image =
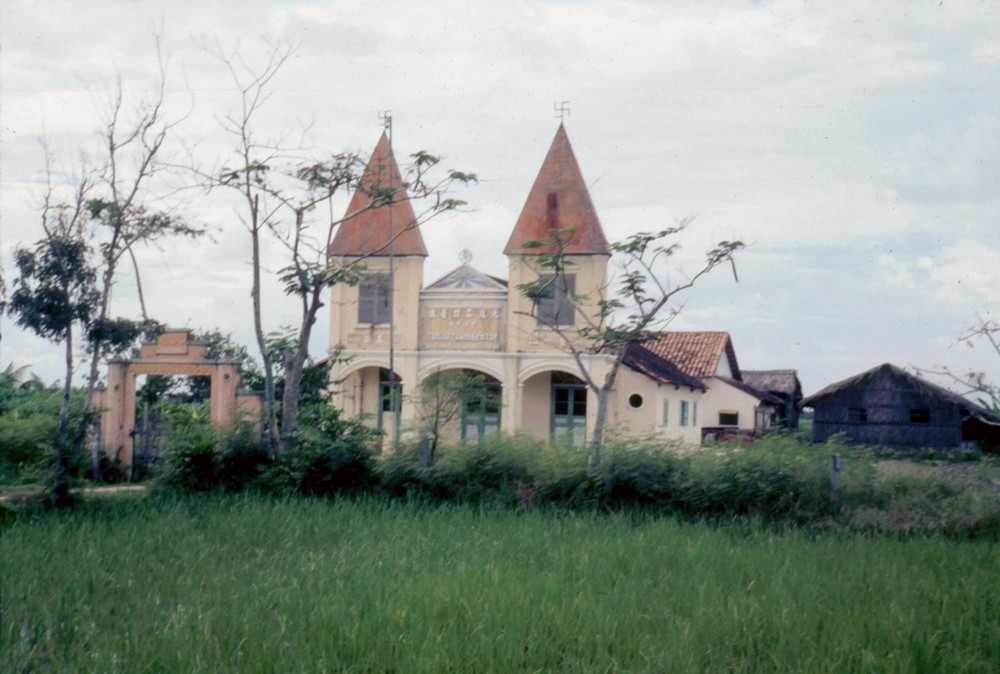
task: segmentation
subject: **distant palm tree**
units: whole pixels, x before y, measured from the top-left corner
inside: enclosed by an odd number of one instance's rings
[[[44,381],[34,372],[29,372],[30,365],[15,367],[14,363],[9,363],[0,374],[0,383],[11,385],[14,388],[21,390],[40,390],[46,388]]]

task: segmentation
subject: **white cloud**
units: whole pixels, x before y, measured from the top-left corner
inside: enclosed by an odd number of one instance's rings
[[[427,275],[434,278],[456,266],[458,250],[469,247],[483,272],[506,275],[501,252],[556,128],[552,103],[570,99],[567,128],[609,239],[697,214],[678,261],[689,269],[708,245],[721,238],[741,238],[754,245],[739,259],[740,285],[722,272],[691,294],[683,322],[701,329],[729,329],[750,350],[743,365],[796,366],[813,388],[887,360],[938,363],[941,348],[977,308],[1000,302],[997,277],[1000,144],[998,44],[991,27],[1000,23],[1000,4],[969,1],[907,5],[850,1],[819,7],[793,0],[759,3],[437,2],[131,2],[96,0],[74,3],[8,2],[0,10],[0,94],[3,111],[0,198],[5,273],[10,274],[10,246],[38,236],[31,200],[42,176],[38,135],[52,136],[61,166],[71,173],[81,147],[94,151],[97,111],[118,67],[130,102],[143,93],[155,76],[151,31],[163,17],[173,110],[194,109],[179,131],[209,165],[225,165],[231,141],[219,135],[217,118],[236,105],[234,88],[220,65],[192,44],[190,35],[215,36],[225,45],[241,44],[257,64],[269,38],[302,43],[275,82],[275,94],[260,120],[261,137],[275,137],[314,121],[309,137],[319,151],[371,150],[380,130],[377,112],[393,110],[398,154],[424,149],[446,155],[446,166],[477,172],[483,182],[460,193],[471,210],[429,224]],[[223,229],[217,244],[164,245],[163,252],[144,252],[146,289],[157,314],[193,327],[221,327],[250,342],[245,239],[226,200],[185,193],[185,214]],[[23,342],[4,317],[4,360],[42,361],[37,343]],[[295,318],[287,299],[271,284],[266,297],[271,328]],[[124,279],[117,295],[126,309],[133,293]]]
[[[1000,246],[993,247],[987,242],[963,239],[943,249],[940,260],[928,270],[932,281],[937,285],[936,294],[946,301],[960,301],[983,307],[1000,306]]]
[[[913,276],[905,263],[890,254],[880,253],[877,258],[876,282],[881,286],[888,286],[905,291],[914,291],[917,287]]]

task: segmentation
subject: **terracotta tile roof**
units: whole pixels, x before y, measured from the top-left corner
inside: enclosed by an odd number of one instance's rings
[[[734,379],[740,380],[741,376],[731,339],[727,332],[701,332],[667,331],[654,336],[642,345],[648,350],[673,363],[687,375],[702,378],[716,375],[720,361],[725,356]]]
[[[564,127],[561,123],[504,250],[504,254],[536,254],[558,252],[555,244],[534,248],[523,248],[525,242],[551,238],[551,231],[572,227],[573,231],[563,252],[575,255],[610,255],[609,247]]]
[[[418,228],[412,225],[416,220],[407,194],[398,194],[394,203],[362,212],[372,201],[372,195],[377,189],[386,190],[390,185],[398,189],[403,183],[387,135],[383,133],[362,176],[360,185],[353,195],[345,215],[361,212],[339,226],[330,247],[330,254],[342,256],[357,256],[368,255],[386,257],[390,255],[390,240],[396,235],[391,247],[391,253],[395,255],[414,255],[427,257],[428,253]],[[390,208],[392,215],[392,227],[390,232]]]
[[[683,372],[674,364],[650,351],[641,345],[632,344],[627,349],[623,360],[623,364],[638,372],[647,376],[660,383],[671,384],[704,390],[707,388],[702,381]]]

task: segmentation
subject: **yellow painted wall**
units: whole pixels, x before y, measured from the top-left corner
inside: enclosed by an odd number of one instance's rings
[[[719,411],[734,411],[738,412],[739,429],[750,431],[754,430],[754,419],[755,409],[759,403],[758,399],[716,378],[709,378],[706,382],[709,386],[703,407],[704,416],[699,421],[700,425],[707,427],[714,427],[719,426]]]
[[[339,284],[331,288],[330,303],[330,342],[332,347],[341,346],[351,350],[379,350],[388,349],[390,331],[388,324],[358,324],[358,286]],[[402,256],[393,259],[394,290],[393,294],[394,330],[395,345],[397,349],[416,350],[418,346],[419,308],[419,296],[423,281],[423,268],[424,258],[420,256]],[[364,262],[365,274],[389,273],[389,258],[369,258]]]
[[[535,256],[509,255],[508,328],[507,345],[508,351],[521,352],[562,351],[561,341],[551,330],[539,325],[536,318],[532,316],[532,303],[518,289],[519,285],[536,281],[540,274],[552,273],[548,269],[539,269],[535,263]],[[566,271],[576,275],[576,294],[587,296],[588,300],[582,306],[584,313],[596,321],[598,302],[605,296],[609,256],[589,256],[567,256],[567,263],[571,265]],[[577,316],[574,328],[582,327],[585,323],[581,316]]]
[[[697,402],[700,411],[704,394],[701,390],[658,383],[632,370],[623,365],[618,374],[616,389],[609,406],[612,432],[633,436],[654,436],[676,440],[697,446],[701,440],[701,417],[695,420],[690,418],[686,426],[680,426],[680,401],[686,400],[693,406]],[[643,405],[637,409],[630,408],[629,397],[634,393],[643,397]],[[663,418],[663,409],[665,401],[669,406],[666,423]]]
[[[545,372],[526,379],[522,391],[522,407],[520,423],[520,429],[535,439],[544,442],[548,442],[550,428],[551,372]]]

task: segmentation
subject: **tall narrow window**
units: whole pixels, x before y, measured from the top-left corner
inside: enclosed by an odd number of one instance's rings
[[[485,382],[484,389],[464,398],[463,402],[462,423],[462,439],[464,443],[477,444],[482,438],[499,433],[502,402],[501,386],[499,382],[495,380]]]
[[[661,426],[668,426],[669,416],[669,411],[670,403],[669,399],[664,399],[662,402],[662,409]]]
[[[390,379],[388,369],[381,368],[379,372],[379,401],[377,421],[377,428],[385,430],[397,437],[400,429],[400,413],[402,398],[402,384],[398,373]]]
[[[387,323],[391,321],[392,305],[390,278],[388,274],[373,274],[364,278],[359,285],[358,323]]]
[[[573,303],[573,298],[575,294],[575,274],[540,274],[538,281],[539,293],[535,300],[537,304],[536,316],[540,324],[549,325],[573,325],[575,321],[575,313]]]
[[[688,401],[680,401],[680,418],[679,420],[680,426],[687,426],[689,419],[689,405]]]
[[[554,443],[562,442],[576,446],[582,446],[586,440],[587,390],[585,385],[579,378],[572,375],[555,372],[552,374],[551,395],[551,408],[550,440]]]

